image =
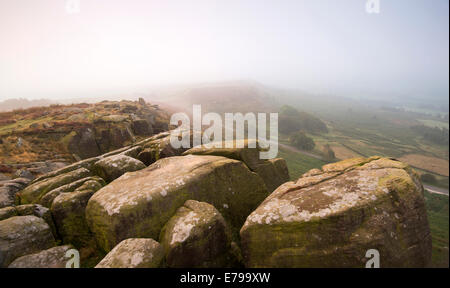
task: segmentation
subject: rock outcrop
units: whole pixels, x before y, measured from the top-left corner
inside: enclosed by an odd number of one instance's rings
[[[91,243],[92,245],[92,236],[85,219],[85,209],[89,199],[96,192],[93,190],[83,190],[69,193],[63,193],[55,198],[51,207],[51,212],[59,235],[63,241],[63,243],[72,244],[77,248],[84,247]]]
[[[165,225],[161,233],[161,241],[166,253],[166,260],[168,267],[181,268],[192,268],[225,267],[230,263],[230,254],[231,234],[224,219],[220,213],[216,208],[208,203],[188,200]]]
[[[15,178],[17,179],[10,180],[0,183],[0,208],[8,207],[10,206],[14,206],[16,201],[16,196],[17,192],[18,192],[26,187],[30,181],[29,179],[25,178]]]
[[[74,247],[70,245],[64,245],[51,248],[37,253],[24,256],[18,258],[11,263],[7,268],[65,268],[68,260],[70,260],[66,256],[66,252]]]
[[[222,148],[210,148],[201,145],[193,148],[183,153],[183,155],[209,155],[220,156],[241,161],[246,164],[249,169],[261,176],[264,181],[269,192],[273,191],[282,184],[286,182],[290,179],[286,161],[280,158],[268,160],[260,159],[260,152],[263,151],[260,147],[257,141],[247,140],[239,140],[235,141],[228,141],[222,142]],[[235,148],[226,148],[228,145]],[[242,148],[236,148],[238,147],[244,147]],[[254,148],[248,148],[250,147],[256,147]]]
[[[42,219],[35,216],[16,216],[0,221],[0,267],[7,267],[12,261],[21,256],[47,249],[55,245],[55,240],[48,224]]]
[[[416,173],[409,167],[401,162],[391,159],[374,157],[369,159],[359,158],[326,165],[321,170],[315,169],[296,181],[283,184],[264,201],[255,211],[250,214],[241,230],[241,243],[247,267],[364,267],[367,260],[365,251],[376,248],[380,254],[381,267],[427,267],[431,257],[431,240],[423,196],[423,188]]]
[[[0,163],[7,163],[12,169],[6,173],[11,175],[22,167],[14,167],[11,160],[25,164],[42,162],[52,159],[58,159],[63,162],[68,163],[100,155],[119,148],[132,144],[156,133],[168,130],[169,114],[165,111],[153,105],[136,101],[108,101],[92,104],[83,103],[68,105],[57,105],[49,107],[37,107],[23,110],[19,113],[15,112],[0,113],[2,118],[9,121],[0,121]],[[38,170],[30,171],[35,177],[42,173],[51,172],[47,168],[41,166]]]
[[[101,261],[95,268],[157,268],[161,266],[164,258],[164,251],[161,245],[153,239],[136,238],[127,239],[121,242],[110,251]]]
[[[215,206],[233,227],[240,227],[249,213],[269,194],[262,180],[257,174],[250,171],[242,162],[218,156],[198,156],[190,155],[172,157],[161,159],[145,169],[125,174],[100,190],[90,199],[86,211],[86,217],[92,232],[95,234],[98,243],[104,250],[109,251],[122,240],[129,238],[152,238],[157,239],[163,226],[188,199],[207,202]]]
[[[94,168],[99,176],[100,176],[107,181],[110,182],[128,172],[132,172],[143,169],[146,167],[142,162],[138,160],[128,156],[119,154],[119,155],[110,156],[100,160],[94,164]]]
[[[101,178],[97,176],[87,177],[65,185],[59,187],[52,190],[44,195],[40,198],[39,203],[45,207],[50,208],[53,202],[56,197],[63,193],[67,193],[76,191],[91,190],[96,191],[105,185],[106,185],[105,181]]]
[[[310,170],[295,182],[288,182],[289,174],[285,159],[259,160],[261,148],[248,148],[249,141],[245,141],[244,148],[173,148],[170,143],[170,133],[164,132],[96,157],[89,158],[40,176],[34,180],[19,178],[0,182],[0,267],[64,267],[66,262],[65,252],[72,247],[79,250],[82,263],[84,267],[190,267],[262,267],[364,267],[367,261],[366,252],[376,248],[380,254],[381,267],[426,267],[430,261],[431,249],[431,238],[425,209],[422,186],[418,176],[410,167],[396,160],[378,157],[350,159]],[[145,125],[141,118],[150,123],[157,120],[144,117],[138,109],[115,103],[103,103],[112,109],[130,112],[132,121]],[[121,123],[129,120],[112,115],[105,120]]]
[[[52,178],[48,178],[39,182],[37,182],[27,187],[19,193],[20,203],[24,204],[35,203],[41,199],[46,193],[52,190],[60,187],[64,185],[69,184],[78,180],[91,176],[92,172],[85,168],[79,168],[79,169],[56,176]]]

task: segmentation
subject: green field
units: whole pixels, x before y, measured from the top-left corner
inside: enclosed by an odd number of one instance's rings
[[[425,192],[426,205],[427,205],[428,218],[432,235],[433,247],[432,263],[433,267],[449,267],[449,252],[448,248],[449,242],[449,197],[444,195],[433,194]]]
[[[321,160],[305,155],[285,150],[285,149],[281,148],[278,153],[278,157],[283,158],[287,161],[287,165],[289,170],[291,180],[297,180],[301,175],[314,168],[319,168],[328,163]]]

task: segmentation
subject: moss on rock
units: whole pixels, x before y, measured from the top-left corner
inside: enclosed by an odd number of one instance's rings
[[[21,204],[26,204],[35,203],[41,199],[46,193],[52,190],[62,186],[76,181],[82,179],[91,175],[91,173],[88,169],[84,168],[79,168],[79,169],[50,178],[48,178],[30,185],[20,192],[18,193],[20,200]]]
[[[47,249],[55,245],[55,240],[51,232],[49,225],[42,219],[35,216],[15,216],[4,220],[0,221],[0,267],[6,267],[15,259],[21,256]]]
[[[221,214],[211,205],[207,203],[192,200],[188,200],[165,225],[161,232],[160,241],[164,248],[166,253],[166,262],[169,267],[180,268],[199,268],[226,267],[231,261],[231,254],[229,253],[231,240],[231,234],[227,225]]]
[[[130,238],[132,239],[127,239],[121,242],[112,249],[100,262],[95,268],[159,268],[163,262],[164,256],[164,251],[161,245],[153,239],[144,239]]]
[[[94,190],[84,190],[68,193],[63,193],[56,197],[51,207],[51,212],[59,234],[65,244],[72,244],[76,247],[79,248],[90,245],[93,237],[87,225],[85,217],[85,212],[86,206],[89,200],[95,192]]]
[[[252,172],[241,162],[217,156],[197,156],[189,155],[161,159],[145,169],[125,174],[100,190],[90,199],[86,211],[87,221],[99,244],[104,250],[108,251],[122,240],[133,237],[152,238],[158,238],[162,227],[187,200],[191,199],[210,203],[216,207],[237,232],[247,216],[268,194],[265,184],[258,175]]]
[[[241,230],[241,242],[247,267],[364,267],[366,261],[365,254],[368,249],[378,249],[381,256],[382,267],[423,267],[428,265],[431,255],[431,238],[423,198],[422,187],[408,166],[393,159],[375,157],[367,159],[347,160],[322,169],[322,174],[315,172],[294,182],[289,182],[281,186],[264,201],[254,212],[250,214]]]
[[[143,169],[146,167],[142,162],[136,159],[123,155],[119,154],[118,155],[110,156],[102,159],[95,163],[94,168],[95,173],[104,179],[109,182],[115,179],[128,172],[132,172]]]

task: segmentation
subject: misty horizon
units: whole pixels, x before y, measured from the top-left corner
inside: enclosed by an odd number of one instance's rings
[[[429,100],[448,104],[449,51],[448,24],[448,1],[382,1],[380,14],[369,14],[365,9],[366,0],[328,1],[268,1],[263,4],[255,1],[196,1],[188,3],[181,1],[80,1],[79,13],[68,13],[64,1],[49,1],[32,2],[20,0],[14,2],[0,1],[0,35],[3,39],[0,51],[0,101],[12,98],[41,99],[93,98],[124,94],[145,93],[156,87],[192,85],[230,81],[253,81],[266,86],[317,94],[368,99],[381,99]]]

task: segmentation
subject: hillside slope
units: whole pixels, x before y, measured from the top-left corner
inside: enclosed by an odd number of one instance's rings
[[[32,163],[52,160],[61,163],[70,163],[83,159],[93,157],[130,144],[144,138],[168,129],[169,115],[156,105],[151,105],[141,99],[137,101],[103,101],[99,103],[93,104],[53,105],[49,107],[39,107],[17,110],[9,112],[0,113],[0,173],[11,174],[20,167],[35,166]]]

